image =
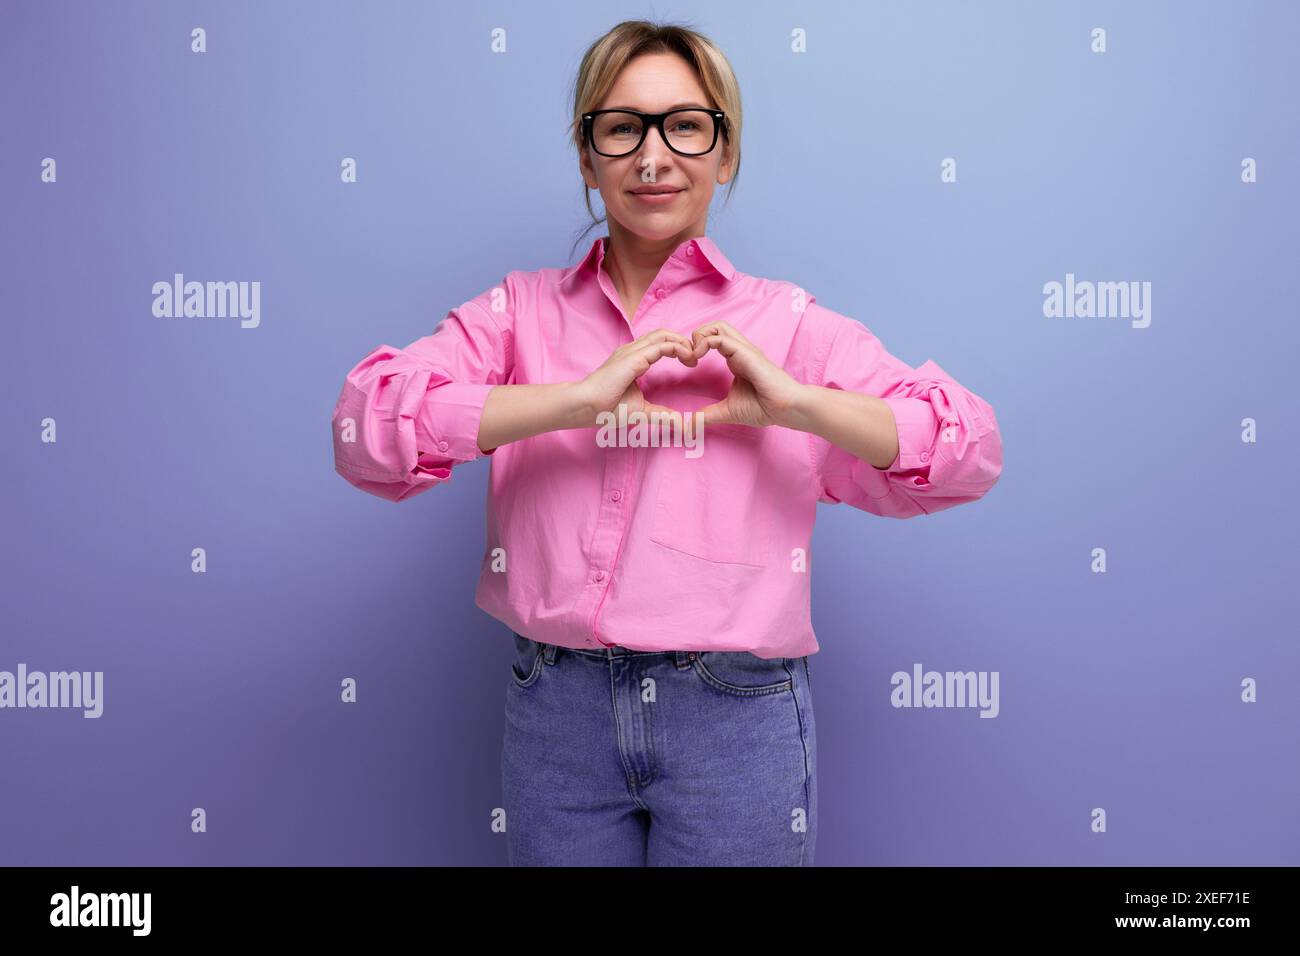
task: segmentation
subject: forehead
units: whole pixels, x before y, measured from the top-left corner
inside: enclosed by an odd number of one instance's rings
[[[690,106],[709,107],[708,98],[696,75],[688,63],[675,53],[644,54],[634,59],[623,68],[609,92],[598,108],[622,108],[648,112],[655,112]]]

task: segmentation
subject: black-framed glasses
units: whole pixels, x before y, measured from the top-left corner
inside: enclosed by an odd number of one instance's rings
[[[650,127],[657,127],[663,140],[673,152],[686,156],[706,155],[715,147],[720,130],[725,136],[725,115],[723,111],[697,108],[684,108],[656,114],[620,109],[602,109],[582,114],[582,127],[584,136],[598,154],[609,157],[625,156],[639,149]]]

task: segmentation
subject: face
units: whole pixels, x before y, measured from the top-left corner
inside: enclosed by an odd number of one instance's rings
[[[588,144],[581,152],[581,169],[588,187],[600,190],[612,231],[620,227],[644,240],[669,242],[676,237],[703,235],[715,185],[725,184],[732,176],[732,159],[721,132],[713,150],[701,156],[683,156],[669,149],[657,128],[650,128],[638,150],[618,158],[599,155]],[[710,108],[711,104],[691,67],[677,54],[662,53],[640,55],[625,66],[608,95],[596,109],[630,109],[651,113],[687,106]],[[653,185],[676,187],[678,191],[666,197],[643,199],[633,191]]]

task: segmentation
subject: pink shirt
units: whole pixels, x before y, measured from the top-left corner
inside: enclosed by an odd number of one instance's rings
[[[682,447],[601,447],[596,428],[553,431],[500,446],[490,454],[486,541],[475,604],[523,636],[564,647],[749,651],[760,657],[799,657],[819,650],[810,619],[809,548],[818,502],[844,503],[879,516],[906,519],[979,499],[999,478],[1002,462],[1001,436],[992,407],[929,360],[916,369],[893,357],[864,325],[819,304],[795,284],[740,273],[707,236],[686,240],[665,262],[629,322],[603,260],[607,235],[575,267],[510,272],[500,284],[451,310],[433,332],[402,349],[381,344],[348,373],[333,414],[336,471],[357,488],[392,501],[403,501],[451,479],[455,465],[480,457],[478,426],[487,394],[496,384],[573,382],[586,376],[622,344],[660,327],[686,335],[713,318],[730,323],[798,381],[876,395],[888,403],[897,421],[900,452],[889,468],[881,470],[812,434],[782,427],[705,426],[702,454],[691,458]],[[638,382],[649,401],[690,412],[725,396],[732,377],[721,354],[711,349],[695,369],[663,357]]]

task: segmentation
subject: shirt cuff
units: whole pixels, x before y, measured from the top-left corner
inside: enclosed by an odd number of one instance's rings
[[[883,399],[893,412],[897,428],[899,450],[893,462],[883,470],[877,467],[877,471],[894,473],[918,469],[928,469],[931,463],[939,429],[934,407],[928,399],[908,397],[892,397]]]
[[[415,419],[415,433],[418,451],[434,457],[462,461],[474,460],[485,454],[491,455],[496,449],[484,453],[477,444],[478,430],[485,401],[494,384],[448,382],[428,391]]]

